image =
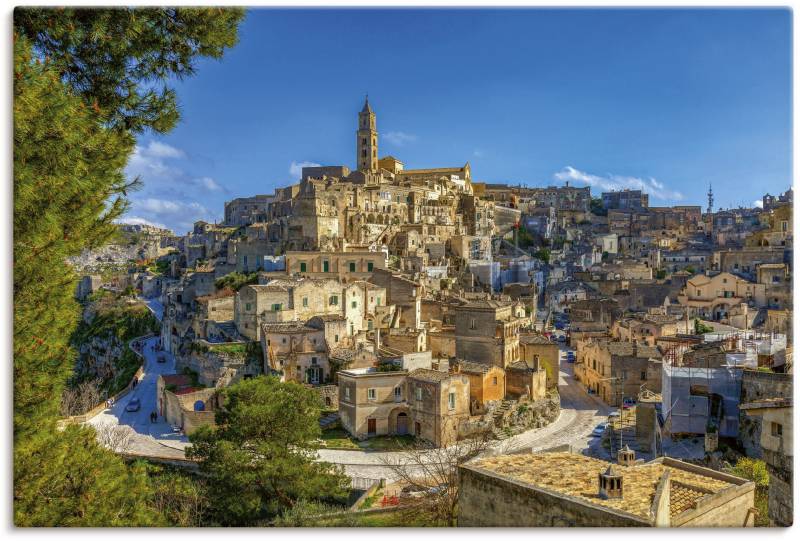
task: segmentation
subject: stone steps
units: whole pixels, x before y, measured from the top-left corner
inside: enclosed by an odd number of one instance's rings
[[[320,428],[324,429],[336,423],[339,419],[339,413],[330,413],[324,417],[319,420]]]

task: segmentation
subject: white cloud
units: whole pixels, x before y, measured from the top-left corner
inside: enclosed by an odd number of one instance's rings
[[[292,161],[289,168],[289,173],[293,179],[300,179],[302,175],[302,169],[305,167],[319,167],[320,164],[308,161],[304,161],[300,162]]]
[[[681,192],[670,189],[661,182],[651,177],[647,178],[642,178],[611,174],[603,177],[580,171],[571,166],[567,166],[562,170],[554,174],[554,178],[564,181],[578,182],[607,191],[627,189],[636,189],[641,190],[657,200],[683,200],[684,196]]]
[[[190,229],[194,221],[201,220],[211,221],[220,218],[219,214],[209,211],[208,207],[222,208],[223,200],[222,194],[227,194],[228,190],[212,177],[190,170],[191,161],[183,150],[162,142],[152,140],[147,143],[138,144],[134,149],[126,168],[126,175],[130,178],[138,177],[142,182],[142,190],[131,199],[131,216],[122,220],[143,220],[142,223],[163,224],[176,231],[185,231]]]
[[[164,227],[163,223],[178,233],[191,229],[193,223],[199,220],[211,221],[219,218],[203,205],[195,201],[181,201],[164,199],[152,197],[131,200],[131,217],[121,219],[120,221],[131,223],[130,220],[142,221],[137,223],[148,223]]]
[[[147,147],[142,152],[146,155],[154,157],[167,158],[183,158],[187,156],[183,151],[167,144],[156,141],[150,141]]]
[[[223,187],[216,182],[213,178],[207,176],[194,179],[191,180],[194,182],[210,191],[222,191]]]
[[[753,202],[753,206],[757,208],[763,208],[763,201],[762,199],[758,199],[754,201]]]
[[[475,149],[473,152],[473,156],[479,158],[481,158],[485,156],[486,154],[484,150],[480,149]]]
[[[383,139],[393,145],[398,146],[403,146],[408,143],[414,142],[417,140],[417,136],[413,134],[406,133],[401,131],[392,131],[384,134],[382,136]]]

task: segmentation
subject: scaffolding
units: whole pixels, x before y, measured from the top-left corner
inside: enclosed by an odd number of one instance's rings
[[[711,429],[716,429],[721,437],[736,437],[738,433],[739,401],[743,368],[758,368],[757,355],[745,352],[725,352],[725,361],[718,366],[683,366],[680,361],[676,361],[674,353],[665,357],[662,379],[662,401],[667,431],[672,434],[704,434]]]

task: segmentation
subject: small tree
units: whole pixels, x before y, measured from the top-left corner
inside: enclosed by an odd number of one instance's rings
[[[106,448],[117,454],[125,453],[130,449],[133,442],[134,431],[130,426],[124,425],[120,425],[108,422],[94,428],[97,434],[98,442]]]
[[[392,471],[394,477],[402,483],[416,488],[416,492],[424,492],[424,496],[405,498],[402,502],[405,521],[410,524],[417,524],[421,522],[427,525],[454,526],[457,516],[458,492],[458,467],[483,453],[489,445],[488,431],[468,438],[448,447],[433,448],[423,443],[418,443],[407,448],[403,451],[381,459],[381,463]]]
[[[313,391],[295,383],[281,383],[276,377],[258,377],[238,383],[222,391],[223,406],[216,412],[216,428],[203,427],[190,436],[191,446],[187,451],[187,457],[198,459],[202,473],[206,475],[214,491],[210,512],[213,520],[222,525],[254,525],[263,524],[286,512],[302,500],[321,500],[343,498],[347,493],[349,481],[339,468],[316,460],[316,450],[321,432],[319,427],[320,407],[317,395]]]

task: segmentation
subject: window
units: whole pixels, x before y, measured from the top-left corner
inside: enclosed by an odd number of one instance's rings
[[[493,377],[492,382],[493,385],[497,385],[498,381],[497,382],[497,377],[495,377],[497,376]]]
[[[245,305],[245,309],[246,311],[250,311],[251,309],[251,303],[246,303]]]
[[[287,340],[286,337],[282,337],[282,343],[285,344],[286,344]]]
[[[323,264],[323,272],[329,272],[329,263],[328,261],[324,261]]]
[[[647,379],[647,373],[646,371],[642,371],[641,374],[641,380],[644,381]]]
[[[476,330],[476,321],[474,318],[470,320],[470,329],[474,330],[475,328]]]
[[[450,410],[455,409],[455,407],[456,397],[455,392],[451,391],[448,396],[448,406]]]
[[[334,306],[334,305],[338,305],[338,296],[336,295],[334,295],[329,298],[329,305]]]
[[[415,397],[417,401],[422,401],[422,388],[418,386],[415,389]]]
[[[304,307],[308,307],[308,299],[307,297],[303,297],[302,302],[302,306]]]
[[[355,300],[351,302],[351,306],[353,309],[357,308],[357,300],[356,302]]]
[[[338,343],[339,341],[339,336],[337,333],[335,336],[335,343]]]
[[[318,359],[317,361],[317,357],[312,357],[311,360],[311,364],[313,365],[317,365]]]
[[[344,390],[344,395],[346,399],[349,399],[350,397],[350,389],[349,387],[345,387]]]
[[[307,272],[307,265],[305,262],[301,262],[300,265],[300,272]]]
[[[373,322],[372,320],[368,320],[368,330],[372,330],[373,328]]]
[[[354,262],[350,262],[349,265],[349,271],[351,272],[355,272],[356,270],[356,263]]]
[[[282,304],[278,303],[276,303],[272,305],[272,311],[280,311],[282,307]]]
[[[376,390],[375,388],[371,388],[369,389],[368,390],[368,400],[375,400],[376,398]]]
[[[379,306],[381,305],[381,298],[379,295],[376,299],[376,305]]]
[[[395,399],[400,399],[402,394],[401,387],[398,386],[394,388],[394,395]]]
[[[368,272],[372,272],[374,267],[374,266],[373,262],[368,262],[367,265]]]
[[[771,435],[774,437],[782,438],[782,424],[774,422],[771,422]]]

